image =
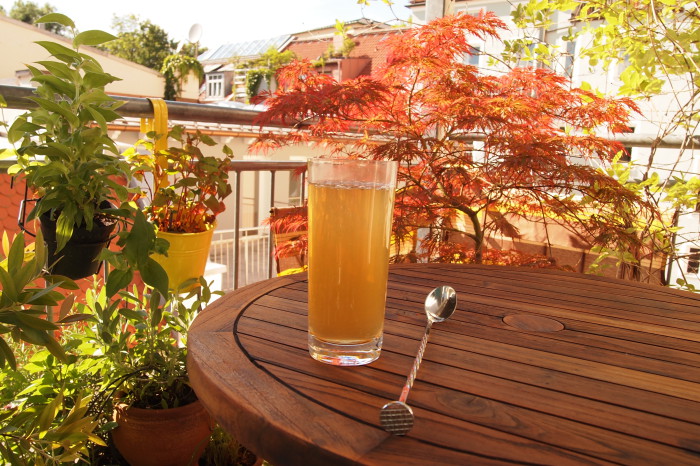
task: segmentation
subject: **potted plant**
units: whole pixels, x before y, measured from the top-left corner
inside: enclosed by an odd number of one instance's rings
[[[95,259],[108,242],[118,221],[109,211],[127,198],[128,189],[118,180],[128,178],[129,164],[120,157],[114,141],[109,137],[107,124],[120,117],[115,111],[121,103],[105,94],[105,85],[119,79],[104,71],[96,59],[79,51],[79,47],[84,45],[95,46],[116,38],[109,33],[93,30],[78,33],[72,20],[62,14],[50,14],[38,19],[37,23],[57,22],[70,29],[73,33],[72,48],[54,41],[37,41],[49,54],[52,59],[36,62],[40,67],[28,66],[36,85],[35,96],[31,98],[37,107],[16,119],[8,131],[8,138],[13,144],[19,143],[17,163],[7,171],[13,175],[22,174],[27,185],[39,196],[27,219],[39,219],[49,253],[49,263],[53,273],[76,279],[94,274],[100,265]],[[75,253],[81,261],[76,265],[71,264],[70,256]]]
[[[89,297],[87,307],[93,323],[85,332],[101,345],[101,352],[108,362],[105,366],[105,379],[109,381],[106,392],[114,395],[114,420],[118,425],[112,432],[113,443],[131,465],[162,464],[197,464],[197,459],[205,447],[213,427],[212,421],[189,384],[186,367],[186,344],[187,332],[198,311],[210,300],[213,294],[204,279],[200,277],[197,292],[185,296],[171,293],[164,297],[158,291],[147,288],[141,292],[134,288],[132,292],[121,291],[115,299],[108,299],[104,292]]]
[[[233,191],[228,181],[228,169],[234,153],[225,144],[220,157],[204,155],[200,145],[211,146],[217,145],[214,140],[200,131],[188,132],[181,126],[174,126],[167,136],[178,142],[179,146],[162,151],[154,151],[152,141],[140,140],[135,147],[123,153],[134,166],[134,177],[144,185],[144,195],[149,202],[144,211],[149,220],[155,224],[158,238],[167,240],[169,244],[166,254],[156,253],[152,257],[167,271],[170,289],[182,289],[183,282],[203,275],[207,260],[217,215],[225,210],[224,199]],[[139,152],[138,147],[143,147],[146,151]]]

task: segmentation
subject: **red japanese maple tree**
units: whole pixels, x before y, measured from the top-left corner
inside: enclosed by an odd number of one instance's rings
[[[437,261],[483,261],[495,253],[485,251],[485,239],[494,234],[520,238],[516,219],[565,225],[591,245],[633,249],[643,255],[650,251],[638,243],[628,221],[655,217],[654,208],[588,162],[607,163],[623,148],[619,144],[599,136],[595,132],[625,130],[629,114],[637,109],[631,100],[603,98],[585,90],[572,88],[567,79],[545,69],[519,68],[498,74],[486,74],[461,59],[474,50],[469,45],[470,38],[496,39],[505,25],[490,12],[474,16],[463,14],[438,19],[426,25],[409,29],[386,40],[390,59],[371,75],[339,83],[327,75],[318,74],[309,61],[297,61],[279,71],[279,90],[266,97],[267,108],[257,123],[286,122],[291,128],[287,133],[263,133],[252,146],[263,151],[283,145],[302,143],[324,144],[330,154],[361,158],[391,159],[400,161],[399,188],[396,198],[395,232],[398,239],[418,227],[428,227],[430,232],[418,254]],[[507,262],[526,262],[532,259],[522,254],[495,254]],[[349,143],[347,133],[360,134],[360,138]],[[454,219],[466,219],[466,228]]]

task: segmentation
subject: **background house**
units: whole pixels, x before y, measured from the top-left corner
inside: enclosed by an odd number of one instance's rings
[[[237,64],[256,58],[272,48],[280,52],[284,50],[292,39],[290,34],[267,39],[225,44],[203,54],[198,57],[203,66],[205,74],[205,80],[203,91],[200,96],[200,102],[208,103],[226,100],[246,101],[245,76],[245,70],[240,69]]]
[[[26,65],[47,58],[48,54],[36,41],[49,40],[59,42],[64,42],[66,46],[71,47],[70,40],[35,26],[0,15],[0,48],[3,52],[0,62],[0,84],[34,87],[30,82],[31,76]],[[122,79],[106,86],[108,94],[137,97],[163,97],[165,82],[163,76],[158,72],[146,67],[109,54],[93,47],[83,46],[80,51],[96,58],[107,72]]]
[[[565,40],[570,28],[580,31],[581,25],[572,20],[571,14],[557,13],[554,23],[548,30],[535,29],[523,30],[517,28],[512,20],[511,14],[518,4],[527,3],[523,0],[447,0],[441,1],[411,0],[408,6],[412,12],[416,23],[422,24],[435,13],[430,8],[443,7],[443,14],[465,11],[473,15],[481,10],[493,11],[510,28],[501,35],[504,40],[529,37],[557,46],[559,51],[564,52],[559,60],[552,63],[551,67],[559,73],[570,77],[573,85],[579,87],[585,83],[607,95],[616,95],[622,84],[620,75],[628,65],[623,57],[605,71],[601,65],[591,66],[586,58],[581,57],[581,51],[591,44],[593,38],[583,34],[574,41]],[[700,174],[700,160],[697,156],[698,144],[685,150],[680,157],[678,148],[659,148],[650,163],[650,147],[629,146],[620,161],[633,163],[632,178],[640,179],[648,164],[664,180],[679,176],[688,178]],[[650,135],[652,139],[662,134],[670,118],[680,108],[674,94],[685,88],[681,82],[671,82],[666,84],[662,92],[652,98],[635,100],[641,112],[632,116],[629,132],[640,135]],[[686,257],[672,266],[667,277],[672,284],[684,274],[689,283],[700,288],[698,272],[700,261],[700,214],[697,209],[686,212],[679,218],[678,223],[682,230],[676,238],[679,254]],[[506,50],[502,41],[488,40],[474,40],[473,45],[476,54],[463,59],[469,63],[478,66],[483,73],[501,73],[505,68],[493,63],[491,56],[499,56]],[[531,61],[522,60],[518,66],[544,66]],[[686,135],[681,129],[669,135],[682,138]],[[517,247],[528,248],[532,245],[521,244]],[[496,242],[503,243],[504,238],[495,238]],[[695,134],[696,141],[700,135]]]
[[[268,39],[224,44],[198,57],[205,70],[205,83],[200,102],[211,103],[225,101],[246,102],[246,70],[241,64],[259,57],[272,48],[279,52],[292,51],[297,58],[309,60],[317,64],[320,72],[331,74],[336,79],[340,81],[371,74],[374,65],[386,62],[386,51],[381,42],[388,35],[401,31],[384,23],[364,19],[344,23],[340,26],[329,26]],[[258,89],[258,93],[270,89],[264,84]]]
[[[199,56],[205,71],[205,81],[201,102],[212,104],[246,108],[245,77],[246,70],[236,65],[258,57],[272,48],[280,52],[293,51],[297,58],[310,60],[317,63],[320,71],[333,74],[337,79],[344,80],[371,73],[374,67],[386,61],[386,51],[381,41],[388,35],[400,31],[384,23],[364,19],[344,23],[343,35],[337,34],[337,26],[329,26],[263,40],[257,40],[221,45]],[[246,146],[257,133],[257,128],[231,127],[224,125],[200,125],[204,128],[216,127],[218,139],[232,146],[237,157],[247,160],[290,161],[303,161],[310,157],[321,155],[323,150],[306,146],[281,148],[269,154],[249,154]],[[252,228],[257,226],[267,217],[270,206],[269,177],[267,173],[245,174],[241,225]],[[281,172],[275,182],[274,205],[280,207],[298,202],[301,191],[300,179]],[[354,43],[344,55],[331,56],[330,50],[340,50],[344,39],[349,39]],[[223,229],[232,228],[231,223],[226,216],[220,224]],[[234,137],[225,137],[227,129]],[[257,91],[264,91],[264,86]]]
[[[36,41],[49,41],[63,42],[66,46],[71,47],[71,40],[20,21],[15,20],[0,14],[0,48],[2,55],[0,62],[0,84],[13,86],[34,87],[27,65],[47,58],[48,54]],[[136,97],[163,97],[165,79],[161,74],[151,69],[114,56],[92,47],[81,47],[81,51],[97,59],[107,72],[122,79],[106,86],[107,92],[113,95]],[[0,184],[5,200],[0,208],[0,230],[12,233],[17,231],[17,215],[20,200],[24,197],[23,184],[17,184],[10,190],[10,176],[0,172]],[[10,123],[22,111],[4,108],[0,120]],[[0,148],[8,146],[4,128],[0,127]]]
[[[286,49],[295,53],[298,58],[307,59],[317,64],[319,72],[332,75],[335,80],[342,81],[352,79],[364,75],[372,75],[373,67],[386,62],[387,56],[386,49],[382,43],[386,37],[398,33],[401,29],[393,28],[385,23],[363,19],[345,23],[340,27],[326,27],[294,34],[294,38]]]

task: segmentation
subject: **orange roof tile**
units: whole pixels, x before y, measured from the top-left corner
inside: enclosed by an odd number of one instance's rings
[[[350,53],[348,58],[367,58],[371,59],[371,64],[368,69],[364,70],[361,74],[371,74],[375,66],[387,62],[388,51],[384,41],[387,37],[402,32],[398,29],[393,29],[366,33],[351,36],[354,40],[356,44]],[[287,49],[292,51],[301,59],[315,60],[319,59],[324,52],[326,52],[333,43],[333,38],[324,38],[326,39],[303,40],[294,39]]]

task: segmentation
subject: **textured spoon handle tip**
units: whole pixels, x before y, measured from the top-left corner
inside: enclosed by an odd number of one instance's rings
[[[380,412],[380,422],[384,430],[394,435],[405,435],[413,428],[414,416],[411,408],[403,402],[397,401],[393,401],[384,405]]]

